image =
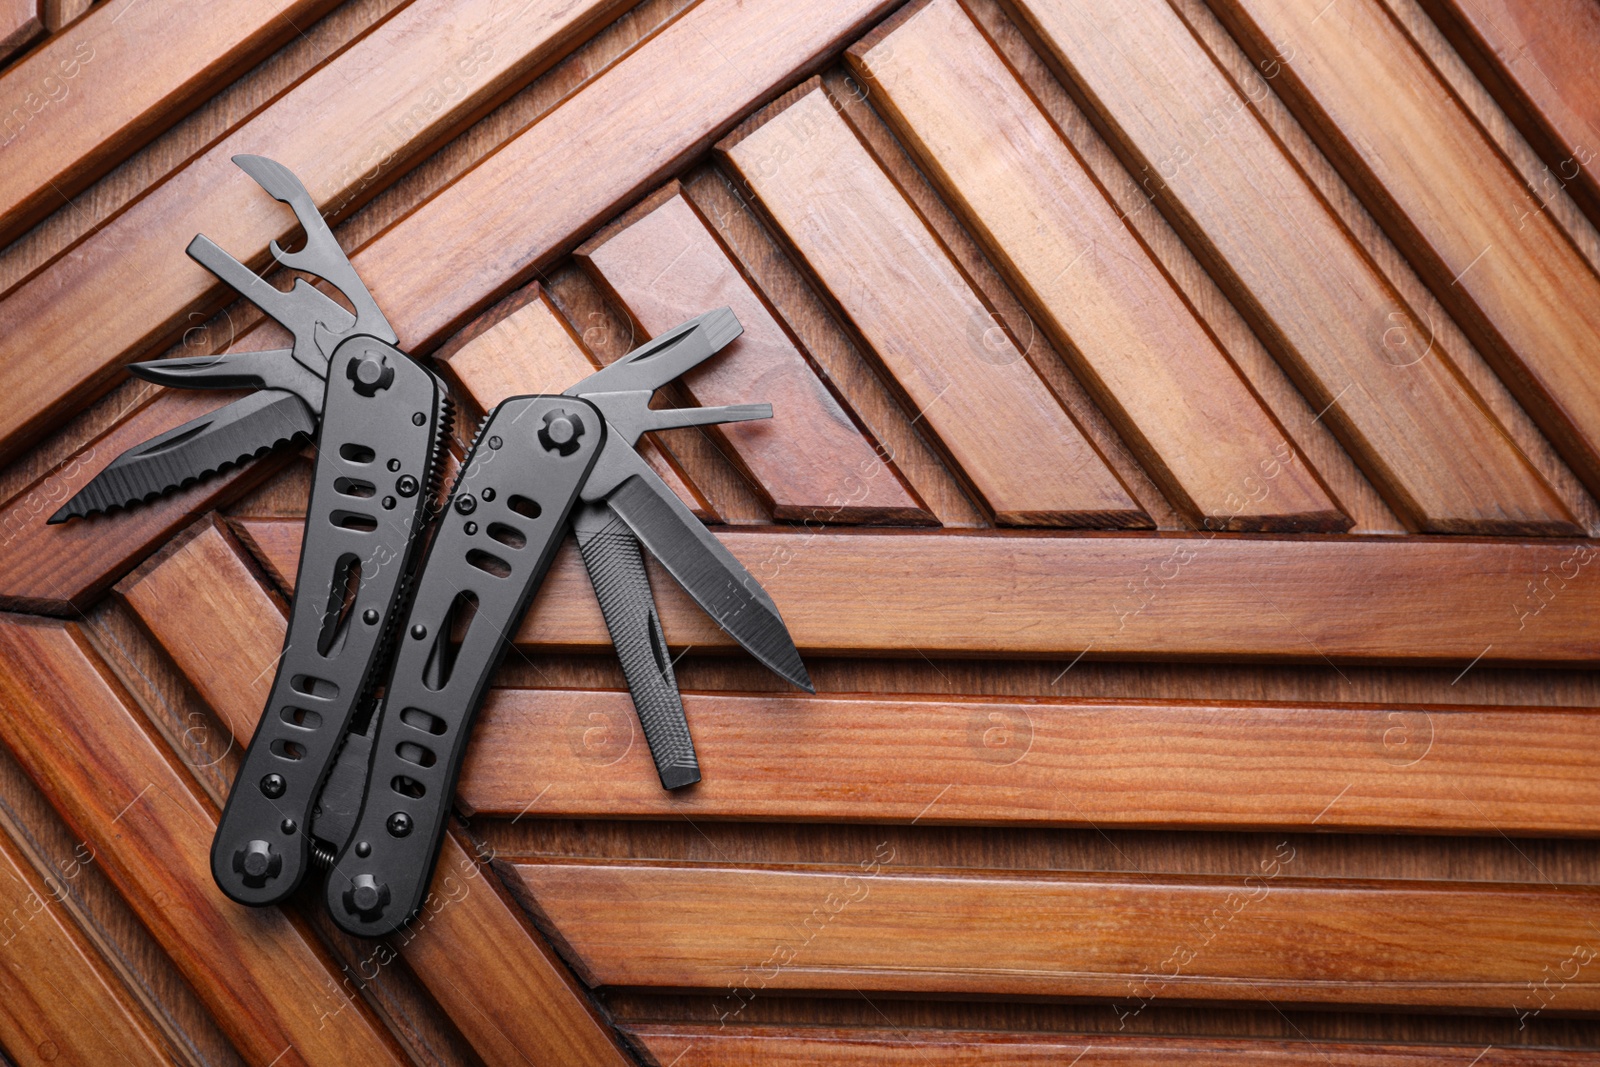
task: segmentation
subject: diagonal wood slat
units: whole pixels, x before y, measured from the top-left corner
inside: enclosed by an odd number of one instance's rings
[[[592,1067],[623,1067],[627,1063],[609,1030],[540,935],[531,930],[495,879],[475,859],[477,850],[457,826],[446,835],[425,913],[411,928],[388,939],[487,1064]],[[199,525],[187,540],[155,559],[119,586],[121,595],[242,745],[252,736],[270,690],[273,667],[287,629],[281,606],[260,586],[221,527],[213,520]]]
[[[0,738],[70,827],[92,847],[104,872],[173,960],[229,1039],[251,1062],[382,1064],[405,1062],[401,1050],[363,1002],[343,999],[333,959],[305,926],[283,910],[246,910],[223,897],[210,878],[209,851],[217,816],[105,670],[74,625],[12,616],[0,621],[0,686],[9,714],[0,717]]]
[[[828,871],[738,867],[521,861],[515,868],[547,919],[583,961],[593,983],[617,986],[884,991],[956,994],[1109,997],[1123,1013],[1159,998],[1536,1010],[1541,1005],[1527,978],[1552,961],[1591,960],[1596,887],[1428,882],[1354,882],[1292,878],[1295,849],[1285,841],[1246,879],[916,872],[894,870],[894,847],[884,844],[857,866]],[[1559,995],[1565,1010],[1592,1011],[1600,1002],[1600,984],[1580,967]]]
[[[777,519],[821,522],[937,525],[878,446],[868,439],[817,375],[777,315],[743,275],[701,215],[673,182],[577,250],[576,258],[626,310],[648,339],[711,307],[730,306],[745,331],[716,358],[682,377],[683,389],[701,406],[770,401],[773,419],[707,428],[763,494]]]
[[[287,237],[293,217],[230,161],[239,152],[268,155],[292,170],[329,215],[337,216],[390,183],[430,148],[549,66],[617,11],[620,0],[542,0],[512,10],[490,0],[417,0],[384,22],[0,301],[0,392],[8,398],[0,413],[0,455],[13,455],[45,426],[80,405],[108,381],[121,363],[173,339],[190,311],[220,308],[232,292],[183,254],[192,236],[201,231],[247,264],[263,265],[269,239]],[[363,272],[381,304],[393,315],[395,303]]]
[[[1103,0],[1066,4],[1017,0],[1016,7],[1114,148],[1242,313],[1398,515],[1414,529],[1427,532],[1497,534],[1578,532],[1570,515],[1515,448],[1453,366],[1452,357],[1356,243],[1251,109],[1250,101],[1271,90],[1259,81],[1241,92],[1223,74],[1165,0]]]
[[[1120,216],[1083,163],[956,0],[910,7],[900,19],[853,46],[847,55],[870,95],[1027,302],[1033,317],[1047,328],[1167,497],[1200,529],[1341,531],[1350,525],[1277,422]]]
[[[85,1063],[170,1064],[148,1018],[135,1006],[112,971],[57,903],[62,885],[39,876],[7,833],[0,832],[0,963],[0,1043],[12,1063],[26,1067],[54,1062]]]
[[[802,653],[1125,658],[1478,665],[1592,664],[1600,655],[1600,624],[1589,609],[1597,549],[1586,542],[1329,537],[1271,540],[1243,536],[1011,536],[945,533],[718,531],[718,536],[772,594]],[[515,640],[525,649],[607,651],[611,644],[580,560],[570,544],[561,549]],[[651,577],[668,642],[676,648],[728,649],[732,641],[652,562]],[[302,536],[299,521],[242,521],[241,531],[281,586],[294,575]]]
[[[1161,700],[1142,702],[802,697],[690,694],[683,699],[706,778],[691,793],[667,794],[654,786],[651,762],[625,691],[496,689],[483,709],[464,765],[457,802],[473,813],[517,817],[709,818],[1215,829],[1261,829],[1600,836],[1600,714],[1543,708],[1291,705]]]
[[[538,283],[511,296],[461,330],[438,354],[440,367],[474,403],[483,415],[507,397],[533,393],[560,393],[600,367],[598,362],[572,331]],[[640,454],[697,516],[713,522],[721,518],[654,439],[645,437],[639,445]]]
[[[856,327],[919,416],[999,523],[1012,525],[1145,526],[1150,521],[1078,429],[1009,335],[995,331],[990,313],[932,233],[839,116],[825,90],[813,82],[780,107],[752,121],[717,146]]]
[[[0,4],[0,60],[29,43],[45,30],[41,15],[40,0],[3,0]]]
[[[170,0],[146,0],[137,4],[106,4],[24,57],[0,77],[0,144],[9,165],[0,169],[0,242],[8,242],[202,103],[335,4],[335,0],[228,0],[208,6],[204,18]],[[55,20],[72,13],[52,11]],[[63,6],[53,0],[46,9]]]
[[[1212,6],[1257,61],[1292,48],[1274,85],[1351,185],[1409,257],[1589,489],[1600,493],[1600,380],[1593,372],[1592,355],[1600,350],[1600,279],[1546,212],[1528,210],[1525,185],[1378,0],[1352,0],[1320,20],[1318,0],[1215,0]]]
[[[1600,226],[1600,89],[1592,75],[1594,56],[1600,53],[1600,7],[1583,0],[1422,0],[1422,4],[1522,133],[1539,152],[1547,167],[1522,210],[1536,211],[1562,188],[1584,207],[1591,221]]]

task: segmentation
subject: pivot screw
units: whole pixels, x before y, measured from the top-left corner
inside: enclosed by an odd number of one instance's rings
[[[472,494],[464,494],[456,498],[455,503],[455,507],[458,512],[464,515],[470,514],[474,512],[477,506],[477,500]]]
[[[407,836],[413,830],[413,822],[410,816],[404,812],[395,812],[387,819],[386,828],[392,836],[399,838]]]
[[[389,364],[387,357],[382,355],[364,355],[351,361],[347,366],[347,375],[353,383],[357,393],[363,396],[371,397],[388,388],[392,383],[394,376],[394,369]]]
[[[408,498],[414,496],[418,492],[419,486],[418,480],[414,476],[408,475],[403,475],[396,481],[396,491],[402,496]]]
[[[585,433],[585,428],[578,414],[559,409],[546,412],[543,425],[538,434],[541,445],[548,451],[555,451],[564,456],[570,455],[579,448],[578,439]]]
[[[263,794],[270,799],[276,799],[284,795],[286,788],[286,781],[282,776],[276,773],[269,773],[260,780],[260,787]]]
[[[375,918],[390,900],[390,892],[386,884],[378,882],[371,873],[362,873],[355,876],[343,895],[343,903],[349,913],[368,919]]]
[[[233,854],[233,869],[250,888],[260,888],[281,872],[283,858],[265,840],[252,840]]]

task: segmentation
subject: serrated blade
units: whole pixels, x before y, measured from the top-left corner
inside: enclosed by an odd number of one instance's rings
[[[300,436],[310,436],[316,428],[315,416],[295,394],[262,389],[123,452],[49,519],[50,525],[118,507],[128,507],[179,488],[233,464],[240,463]]]
[[[792,639],[773,600],[747,570],[629,448],[618,455],[625,463],[631,455],[637,462],[604,501],[628,525],[638,539],[715,622],[765,666],[808,693],[815,691]]]

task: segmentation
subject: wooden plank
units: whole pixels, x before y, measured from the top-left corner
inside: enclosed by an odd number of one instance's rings
[[[1204,529],[1342,532],[1349,524],[1287,435],[1125,222],[1079,157],[956,0],[937,0],[887,24],[846,53],[876,104],[1027,303],[1030,314],[1047,330],[1165,494],[1194,525]]]
[[[158,390],[97,438],[0,507],[0,608],[65,615],[85,607],[152,550],[201,513],[261,482],[282,467],[293,453],[279,453],[230,470],[144,505],[51,526],[46,524],[51,515],[124,450],[227,403],[235,394],[202,391]]]
[[[1600,898],[1596,886],[1294,879],[1294,849],[1285,841],[1247,878],[934,872],[900,873],[887,843],[856,866],[836,870],[520,861],[515,867],[541,912],[575,953],[594,984],[610,986],[883,991],[994,996],[1107,997],[1128,1013],[1155,999],[1538,1010],[1540,990],[1528,980],[1554,961],[1566,976],[1550,1009],[1582,1012],[1600,1007],[1590,915]]]
[[[1585,209],[1591,221],[1600,226],[1600,88],[1593,77],[1593,59],[1600,51],[1600,8],[1588,0],[1421,0],[1423,6],[1547,165],[1534,191],[1534,211],[1563,188]]]
[[[882,452],[818,376],[795,340],[675,182],[669,183],[623,219],[579,248],[575,255],[594,280],[625,308],[644,341],[711,307],[730,306],[745,330],[722,354],[681,378],[685,392],[700,406],[769,401],[775,410],[771,420],[709,428],[707,432],[742,469],[778,519],[834,523],[937,524]]]
[[[58,32],[87,13],[94,0],[41,0],[41,16],[48,31],[53,34]]]
[[[758,118],[717,146],[852,322],[920,418],[1000,524],[1138,527],[1150,522],[1038,376],[1010,335],[997,329],[987,309],[937,239],[843,121],[821,85],[814,82],[796,92],[786,106]]]
[[[806,1067],[823,1062],[836,1067],[1056,1067],[1159,1067],[1166,1064],[1196,1067],[1466,1067],[1486,1050],[1478,1046],[1438,1044],[1382,1044],[1311,1039],[1281,1040],[1084,1033],[1080,1034],[989,1032],[937,1029],[878,1029],[763,1026],[749,1027],[651,1023],[627,1027],[629,1035],[650,1052],[658,1063],[689,1067],[739,1067],[756,1062],[771,1067]],[[1580,1067],[1600,1062],[1600,1053],[1496,1046],[1481,1062],[1487,1067]]]
[[[11,292],[0,304],[0,386],[9,403],[0,412],[0,456],[12,455],[42,429],[92,396],[114,376],[120,363],[174,340],[191,312],[217,309],[234,294],[185,257],[184,249],[198,230],[252,266],[264,265],[268,240],[287,237],[293,217],[230,161],[240,151],[268,155],[293,170],[330,217],[337,217],[389,184],[435,145],[546,68],[615,12],[620,0],[542,0],[510,10],[495,0],[418,0],[384,21],[245,123]],[[391,316],[397,303],[368,275],[366,280]],[[410,247],[409,255],[430,258],[433,247]]]
[[[1446,533],[1547,534],[1575,531],[1572,518],[1494,421],[1425,323],[1382,276],[1254,113],[1249,102],[1272,90],[1257,82],[1242,94],[1226,77],[1169,6],[1160,0],[1055,4],[1018,0],[1015,5],[1060,73],[1127,165],[1403,521],[1416,530]]]
[[[177,766],[174,756],[149,733],[150,727],[97,661],[75,625],[11,616],[0,622],[0,685],[9,713],[0,718],[0,738],[70,827],[93,847],[102,870],[170,957],[244,1058],[259,1063],[402,1063],[405,1056],[363,1001],[344,999],[335,977],[339,971],[326,950],[302,922],[281,909],[247,910],[223,897],[210,876],[209,850],[218,814]]]
[[[560,393],[600,367],[600,363],[575,334],[542,287],[535,283],[498,304],[461,331],[438,354],[439,366],[484,415],[506,397],[532,393]],[[646,437],[639,445],[640,454],[697,516],[708,521],[719,521],[719,514],[652,438]]]
[[[532,817],[711,818],[1217,829],[1337,830],[1600,837],[1600,714],[1525,708],[1230,703],[851,698],[689,694],[683,699],[707,777],[694,791],[664,794],[650,778],[651,763],[625,692],[501,688],[493,691],[476,726],[459,787],[459,803],[470,813]]]
[[[716,535],[770,592],[802,652],[969,656],[1130,658],[1479,665],[1544,663],[1589,666],[1600,656],[1600,623],[1588,609],[1599,554],[1590,542],[1327,537],[1018,535],[841,531],[824,534],[718,530]],[[596,651],[611,645],[579,558],[569,544],[560,551],[515,640],[526,649]],[[731,640],[652,562],[651,578],[669,645],[706,651],[729,648]],[[280,583],[296,572],[301,523],[255,519],[239,527]]]
[[[1212,5],[1255,59],[1266,60],[1288,45],[1295,51],[1273,83],[1391,237],[1400,246],[1591,492],[1600,492],[1600,387],[1589,356],[1600,349],[1600,279],[1547,213],[1529,204],[1525,185],[1397,24],[1376,0],[1352,0],[1321,20],[1317,0],[1259,3],[1252,0],[1217,0]]]
[[[484,876],[476,848],[457,827],[446,836],[425,914],[411,927],[388,940],[486,1063],[622,1067],[627,1063],[608,1027],[543,938],[532,930],[493,875]],[[265,703],[286,629],[282,606],[262,588],[219,523],[210,519],[193,530],[189,539],[132,575],[119,588],[120,594],[241,744],[248,744]]]
[[[3,0],[0,4],[0,60],[31,42],[45,30],[41,16],[39,0]]]
[[[61,1060],[68,1063],[170,1064],[149,1019],[137,1007],[110,968],[59,905],[64,886],[40,877],[8,834],[0,833],[0,948],[0,1043],[12,1063],[25,1067]]]
[[[185,5],[168,0],[143,0],[136,4],[108,4],[51,39],[0,76],[0,142],[9,164],[0,171],[0,243],[9,242],[205,101],[334,5],[332,0],[227,0],[208,9],[207,18],[193,18]],[[43,15],[53,33],[89,8],[82,0],[46,0]]]

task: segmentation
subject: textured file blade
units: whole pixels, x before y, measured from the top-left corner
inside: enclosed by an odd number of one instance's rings
[[[572,528],[629,686],[630,693],[664,788],[675,789],[701,780],[694,747],[638,542],[624,521],[603,505],[583,504],[575,514]]]
[[[252,394],[127,450],[94,478],[48,520],[52,524],[114,508],[132,506],[184,486],[228,466],[241,463],[297,437],[310,436],[316,428],[315,416],[296,395],[276,390],[263,390]]]
[[[632,472],[606,498],[606,503],[626,522],[641,542],[696,602],[731,636],[763,664],[799,688],[814,692],[814,688],[776,605],[752,575],[721,544],[640,459]]]

